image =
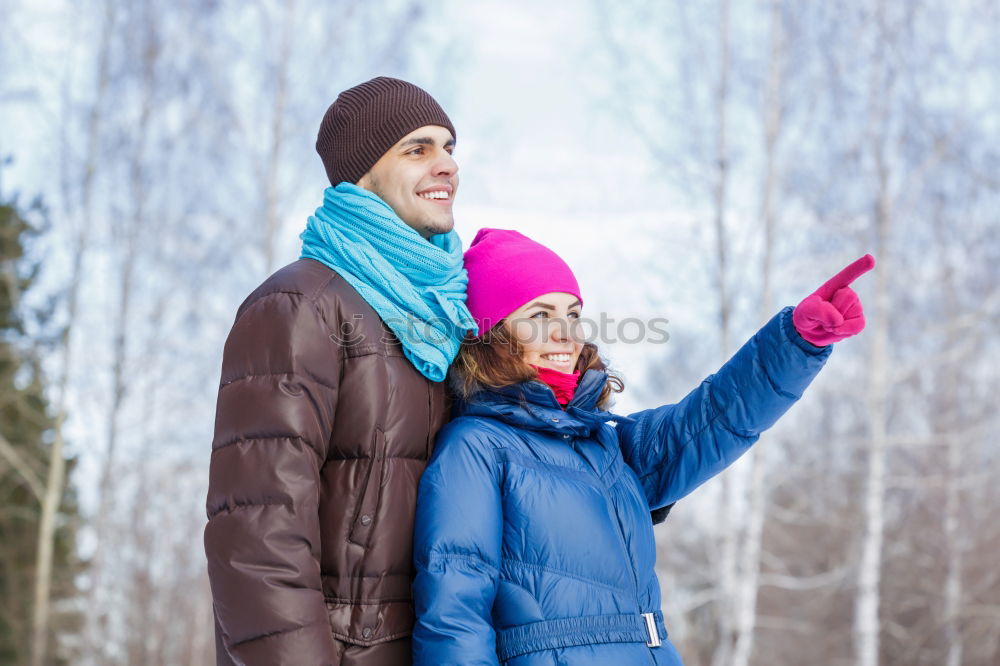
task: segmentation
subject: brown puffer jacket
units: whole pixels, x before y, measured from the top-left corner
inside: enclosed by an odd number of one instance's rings
[[[386,666],[409,663],[408,637],[412,627],[411,577],[412,530],[418,482],[447,411],[444,385],[426,380],[403,355],[401,345],[372,308],[336,272],[313,260],[300,260],[275,273],[243,302],[225,347],[210,471],[205,542],[215,613],[219,664],[376,664]]]

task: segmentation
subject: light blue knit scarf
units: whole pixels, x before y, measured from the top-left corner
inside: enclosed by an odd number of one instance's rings
[[[344,182],[324,190],[324,204],[308,219],[306,228],[300,237],[303,241],[302,258],[316,259],[341,275],[379,315],[402,343],[404,354],[423,375],[433,381],[442,381],[457,352],[466,331],[478,328],[465,305],[467,276],[463,266],[461,241],[454,231],[435,235],[428,241],[401,220],[390,207],[376,195],[353,184]]]

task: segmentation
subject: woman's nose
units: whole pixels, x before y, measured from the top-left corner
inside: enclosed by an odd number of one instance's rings
[[[565,342],[571,339],[570,330],[570,323],[568,320],[560,318],[554,318],[549,320],[549,337],[552,342]]]

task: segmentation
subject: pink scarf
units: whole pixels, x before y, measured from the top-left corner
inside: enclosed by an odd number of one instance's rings
[[[580,376],[579,372],[569,373],[564,373],[548,368],[532,365],[538,372],[538,379],[550,387],[554,392],[557,402],[563,406],[567,405],[573,398]]]

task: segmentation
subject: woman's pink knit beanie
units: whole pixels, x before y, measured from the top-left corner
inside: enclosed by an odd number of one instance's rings
[[[519,308],[538,296],[552,292],[566,292],[582,299],[577,281],[569,266],[552,250],[513,230],[482,228],[464,255],[464,264],[468,273],[467,306],[477,323],[480,336]]]

